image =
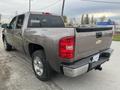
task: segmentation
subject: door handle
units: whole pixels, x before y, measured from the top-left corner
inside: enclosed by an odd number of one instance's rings
[[[96,38],[98,38],[102,37],[102,32],[97,32],[96,34]]]

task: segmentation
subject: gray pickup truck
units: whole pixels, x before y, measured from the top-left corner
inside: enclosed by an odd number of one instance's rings
[[[2,37],[5,49],[5,50],[9,51],[13,49],[14,48],[18,50],[28,57],[32,62],[33,69],[37,78],[44,81],[49,80],[53,74],[53,71],[55,71],[63,74],[70,77],[74,77],[85,73],[88,72],[93,69],[98,70],[102,70],[101,66],[104,62],[108,61],[113,50],[110,47],[112,40],[112,27],[69,27],[65,27],[62,17],[60,16],[55,15],[47,13],[29,12],[27,12],[27,13],[16,16],[13,18],[9,25],[4,24],[2,26],[4,29],[2,33]]]

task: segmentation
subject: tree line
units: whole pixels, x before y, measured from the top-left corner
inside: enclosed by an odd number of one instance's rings
[[[98,21],[99,20],[99,22],[104,22],[105,20],[107,20],[107,22],[112,22],[112,20],[110,18],[108,18],[106,16],[101,16],[102,17],[96,18],[94,17],[94,15],[89,15],[89,14],[82,14],[80,20],[78,20],[80,25],[89,25],[90,24],[90,25],[95,25]],[[67,16],[63,16],[63,19],[66,25],[67,24],[67,26],[73,26],[73,25],[76,20],[75,18],[72,18],[71,20],[68,20],[68,17]],[[69,22],[68,22],[69,21]]]

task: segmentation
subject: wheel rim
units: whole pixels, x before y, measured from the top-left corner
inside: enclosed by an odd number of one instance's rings
[[[36,56],[35,58],[34,56],[34,69],[37,75],[41,76],[43,73],[43,65],[40,58]]]
[[[3,41],[4,45],[5,50],[7,46],[6,44],[6,41],[5,40]]]

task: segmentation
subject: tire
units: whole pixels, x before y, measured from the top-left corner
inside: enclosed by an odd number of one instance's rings
[[[39,50],[35,51],[32,55],[32,66],[35,74],[38,79],[42,81],[46,81],[50,80],[52,74],[52,70],[48,62],[47,60],[46,62],[46,59],[45,54],[43,50]]]
[[[9,44],[8,44],[6,39],[4,37],[3,41],[4,47],[6,51],[11,51],[12,50],[12,46]]]

